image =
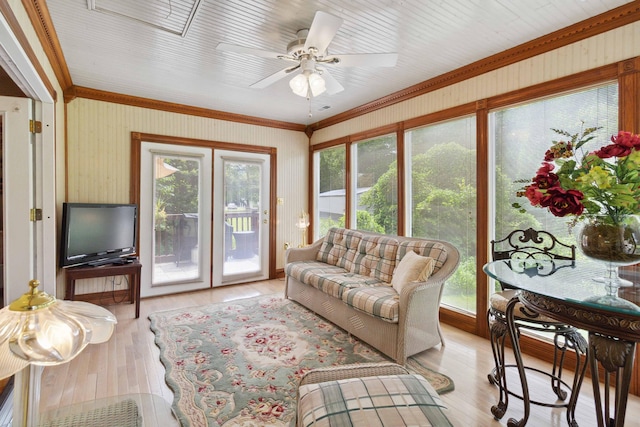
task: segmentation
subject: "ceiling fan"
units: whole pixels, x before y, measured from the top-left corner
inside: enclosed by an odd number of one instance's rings
[[[328,53],[327,49],[344,20],[323,11],[317,11],[310,28],[297,31],[297,38],[290,43],[285,54],[224,43],[218,43],[217,50],[277,59],[294,63],[294,64],[250,85],[253,88],[265,88],[287,76],[296,75],[290,82],[290,86],[295,94],[305,97],[317,96],[325,91],[331,95],[340,92],[345,89],[330,73],[326,67],[344,67],[367,66],[390,67],[395,66],[398,57],[398,53],[379,53],[334,55]]]

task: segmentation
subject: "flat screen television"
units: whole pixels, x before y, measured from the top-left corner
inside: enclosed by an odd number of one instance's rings
[[[59,257],[59,264],[61,268],[83,265],[103,265],[113,263],[123,263],[125,257],[136,253],[136,239],[137,205],[133,204],[77,203],[63,203],[62,226]]]

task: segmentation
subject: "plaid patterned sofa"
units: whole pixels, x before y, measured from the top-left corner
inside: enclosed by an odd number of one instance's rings
[[[331,228],[326,236],[307,247],[288,249],[285,256],[285,297],[296,301],[381,351],[399,364],[404,364],[407,357],[444,342],[439,321],[439,305],[445,280],[453,274],[459,264],[459,251],[448,242],[439,240],[394,236],[337,228]],[[432,259],[432,272],[426,280],[403,283],[401,287],[391,285],[398,266],[404,257],[411,251],[418,255]]]

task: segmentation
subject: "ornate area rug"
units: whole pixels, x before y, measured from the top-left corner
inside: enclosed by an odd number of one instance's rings
[[[156,343],[161,351],[160,358],[166,369],[166,382],[174,392],[173,408],[183,427],[222,426],[288,426],[295,416],[297,383],[300,377],[311,368],[357,363],[389,361],[385,356],[295,302],[273,295],[238,300],[230,302],[155,313],[149,316]],[[410,358],[407,367],[425,376],[439,393],[453,389],[453,382],[447,377],[433,372]]]

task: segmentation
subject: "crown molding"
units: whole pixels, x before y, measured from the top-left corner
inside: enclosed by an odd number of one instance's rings
[[[35,0],[22,0],[22,3],[48,59],[53,69],[55,75],[63,91],[72,85],[72,80],[58,39],[45,1]]]
[[[83,98],[156,110],[227,121],[300,132],[305,132],[305,125],[272,120],[197,107],[122,94],[83,87],[74,85],[64,91],[64,99],[66,104],[76,98]]]
[[[23,50],[36,71],[41,80],[54,101],[57,100],[57,94],[55,89],[46,74],[43,68],[31,46],[16,17],[8,3],[5,0],[0,3],[0,12],[4,17]]]

